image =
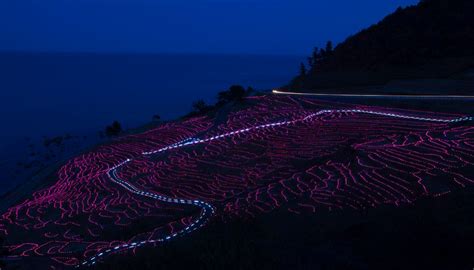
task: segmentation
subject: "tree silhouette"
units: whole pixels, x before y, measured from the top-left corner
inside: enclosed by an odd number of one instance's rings
[[[239,85],[234,85],[230,87],[229,90],[231,100],[240,100],[244,98],[246,94],[246,90],[241,86]]]
[[[202,100],[195,101],[192,105],[193,110],[198,113],[202,113],[206,111],[209,107],[205,102],[205,101],[201,99]]]
[[[317,65],[319,61],[320,56],[319,52],[319,48],[318,47],[314,47],[312,54],[309,58],[308,56],[308,62],[310,69],[316,69]]]
[[[118,121],[114,121],[113,123],[105,128],[105,132],[106,136],[110,137],[119,135],[122,131],[122,129],[121,125]]]
[[[161,116],[157,114],[155,114],[154,116],[153,114],[152,120],[155,121],[160,121],[161,120]]]
[[[305,77],[307,73],[306,67],[304,63],[301,63],[300,66],[300,77]]]
[[[328,55],[331,55],[333,51],[333,45],[332,41],[327,41],[326,45],[325,50]]]
[[[223,91],[218,93],[218,104],[222,105],[223,104],[233,101],[241,101],[246,95],[247,91],[242,86],[238,85],[233,85],[227,91]]]
[[[255,93],[256,90],[252,87],[248,86],[250,87],[247,87],[246,94],[244,95],[248,96],[254,93]]]

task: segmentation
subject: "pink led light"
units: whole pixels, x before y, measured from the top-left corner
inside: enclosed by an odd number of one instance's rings
[[[398,205],[411,203],[421,196],[439,196],[447,193],[454,187],[470,185],[474,180],[466,171],[474,165],[474,127],[471,121],[455,126],[451,123],[473,120],[463,116],[360,106],[354,108],[347,105],[324,102],[311,99],[271,96],[248,99],[253,105],[247,109],[229,114],[224,121],[199,117],[179,122],[169,123],[144,133],[125,137],[71,160],[58,171],[58,180],[48,188],[35,192],[28,200],[10,208],[0,218],[0,229],[11,252],[21,256],[44,256],[52,259],[51,265],[77,265],[91,258],[103,257],[115,250],[133,249],[145,244],[157,244],[203,224],[195,220],[204,219],[202,206],[180,202],[196,201],[208,203],[216,209],[215,218],[226,219],[257,216],[277,209],[285,209],[294,213],[316,213],[320,209],[361,209],[386,204]],[[158,226],[123,239],[117,237],[141,219]],[[159,196],[165,200],[161,201],[152,196]]]

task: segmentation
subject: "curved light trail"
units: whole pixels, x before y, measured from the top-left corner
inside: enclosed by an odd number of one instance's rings
[[[154,244],[168,241],[179,236],[185,235],[203,226],[215,212],[214,207],[209,203],[202,201],[167,197],[143,190],[124,180],[119,178],[116,173],[119,168],[134,160],[130,159],[126,160],[116,165],[108,170],[107,174],[110,180],[137,195],[147,197],[164,202],[185,205],[193,205],[201,208],[201,213],[197,219],[183,229],[179,231],[161,238],[128,243],[109,248],[81,262],[77,267],[82,265],[87,266],[94,265],[98,260],[114,253],[136,248],[148,244]],[[390,117],[407,119],[432,122],[453,123],[467,121],[473,121],[474,117],[468,116],[450,119],[421,117],[410,115],[358,109],[345,109],[335,110],[330,109],[326,110],[321,110],[298,119],[271,123],[256,126],[225,133],[204,139],[190,138],[167,146],[154,151],[144,152],[141,155],[146,156],[164,152],[169,150],[181,148],[187,146],[205,143],[260,129],[292,124],[299,122],[310,120],[318,115],[337,113],[348,113],[369,114]]]
[[[203,226],[208,221],[210,216],[215,212],[214,208],[208,203],[199,200],[177,199],[155,194],[151,192],[144,191],[136,187],[130,183],[119,178],[116,174],[117,169],[118,169],[132,160],[128,159],[112,168],[107,174],[111,180],[129,191],[138,195],[147,197],[164,202],[187,205],[192,205],[202,208],[201,213],[199,217],[183,229],[177,232],[159,239],[145,240],[138,242],[133,242],[124,244],[107,249],[88,259],[82,262],[81,265],[93,265],[101,258],[111,254],[129,249],[133,249],[148,244],[153,244],[166,241],[189,233]]]

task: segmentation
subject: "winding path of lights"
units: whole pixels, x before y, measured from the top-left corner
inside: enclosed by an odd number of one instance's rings
[[[134,249],[147,244],[154,244],[167,241],[172,239],[189,233],[203,226],[215,212],[214,206],[204,201],[175,198],[171,198],[146,191],[140,189],[128,182],[118,177],[116,173],[119,168],[134,160],[128,159],[107,170],[107,175],[111,180],[134,194],[154,199],[159,201],[184,205],[193,205],[201,208],[201,213],[197,219],[183,229],[179,231],[161,238],[128,243],[116,246],[105,250],[83,261],[79,266],[90,266],[95,264],[98,260],[114,253],[130,249]],[[294,124],[298,122],[306,121],[323,114],[342,113],[356,113],[377,115],[390,117],[424,121],[448,123],[453,123],[467,121],[473,121],[474,117],[469,116],[450,119],[434,118],[420,117],[402,114],[381,112],[369,110],[351,109],[343,110],[321,110],[315,113],[310,114],[303,118],[287,121],[275,122],[238,130],[203,139],[191,138],[178,142],[154,151],[144,152],[141,155],[146,156],[164,152],[170,150],[192,145],[204,143],[260,129],[285,125]]]

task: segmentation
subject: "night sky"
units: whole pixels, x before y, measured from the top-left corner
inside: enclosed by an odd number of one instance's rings
[[[41,51],[133,52],[222,53],[277,54],[290,54],[299,55],[308,54],[314,46],[320,46],[330,39],[338,43],[348,36],[376,22],[400,6],[416,4],[419,0],[227,0],[1,0],[0,5],[0,50]]]

